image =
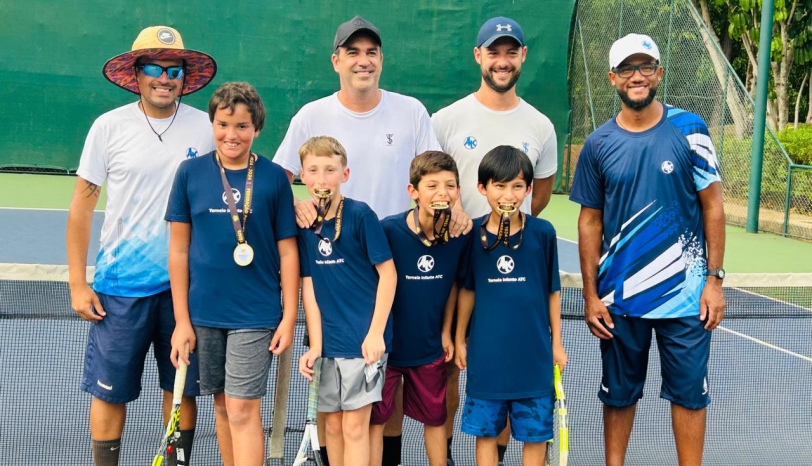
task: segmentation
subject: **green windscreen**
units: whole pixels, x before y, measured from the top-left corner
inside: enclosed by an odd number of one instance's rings
[[[100,72],[106,59],[129,50],[140,29],[152,25],[168,25],[179,29],[186,47],[210,53],[218,62],[218,73],[213,83],[183,101],[202,110],[218,85],[228,81],[248,81],[258,89],[268,110],[268,123],[255,145],[256,152],[272,157],[293,115],[306,103],[338,90],[338,80],[330,61],[335,27],[358,13],[381,29],[385,62],[380,87],[419,98],[431,113],[474,91],[480,84],[479,70],[472,53],[479,26],[492,16],[510,16],[523,26],[529,53],[518,84],[519,95],[551,118],[557,129],[560,158],[568,129],[567,55],[574,0],[545,0],[502,2],[435,0],[396,2],[302,0],[291,2],[248,0],[237,2],[170,2],[150,0],[135,2],[89,0],[82,2],[59,2],[31,0],[24,2],[1,2],[0,13],[4,26],[0,31],[0,83],[0,128],[0,168],[31,167],[40,172],[49,168],[71,171],[77,167],[86,134],[94,119],[109,110],[135,100],[136,96],[109,83]]]

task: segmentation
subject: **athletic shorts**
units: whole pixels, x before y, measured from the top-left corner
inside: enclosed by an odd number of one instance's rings
[[[707,375],[711,336],[711,332],[704,329],[704,323],[696,316],[666,319],[649,319],[613,315],[614,329],[609,329],[614,338],[600,341],[602,357],[603,375],[598,395],[603,404],[621,408],[633,405],[642,397],[647,371],[650,346],[654,330],[660,357],[662,382],[661,397],[687,409],[703,409],[710,403]]]
[[[260,399],[267,393],[267,384],[272,355],[269,348],[275,329],[250,329],[234,330],[194,326],[197,342],[196,346],[200,368],[200,395],[207,395],[225,392],[227,397],[240,399]]]
[[[88,337],[81,389],[101,400],[110,403],[127,403],[139,398],[145,359],[152,343],[157,364],[161,389],[171,392],[174,386],[175,369],[170,360],[172,334],[175,326],[171,294],[169,290],[151,296],[135,298],[113,296],[97,293],[106,315],[100,322],[92,324]],[[187,374],[184,396],[199,396],[197,358],[192,354]]]
[[[374,404],[370,423],[381,425],[386,423],[394,413],[395,405],[395,393],[398,380],[403,377],[403,410],[404,414],[421,423],[431,426],[441,426],[445,424],[447,416],[446,403],[446,387],[447,379],[444,355],[434,362],[414,367],[402,367],[387,365],[381,402]]]
[[[318,411],[327,413],[343,411],[352,411],[380,401],[385,380],[385,368],[388,355],[385,354],[381,359],[381,365],[371,373],[372,377],[368,380],[365,371],[366,362],[361,358],[323,358],[319,392],[319,400]]]
[[[545,442],[553,438],[555,396],[549,396],[513,400],[485,400],[467,396],[460,431],[478,437],[496,437],[506,428],[508,415],[510,419],[511,434],[517,441],[533,443]]]

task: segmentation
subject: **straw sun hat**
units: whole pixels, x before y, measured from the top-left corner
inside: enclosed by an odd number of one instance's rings
[[[115,56],[106,62],[102,70],[105,77],[111,82],[120,87],[136,94],[140,94],[134,67],[139,57],[148,57],[161,60],[183,60],[185,68],[184,78],[184,86],[181,95],[188,95],[205,87],[215,76],[217,69],[216,63],[212,57],[207,54],[197,51],[185,49],[181,36],[176,29],[165,26],[153,26],[142,30],[133,43],[131,51]]]

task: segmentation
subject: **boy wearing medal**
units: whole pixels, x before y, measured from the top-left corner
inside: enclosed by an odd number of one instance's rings
[[[395,292],[397,277],[388,242],[377,216],[366,203],[342,197],[340,187],[350,177],[346,152],[339,142],[330,137],[320,136],[309,139],[298,151],[302,165],[301,178],[311,196],[317,200],[317,218],[313,227],[299,230],[299,248],[302,282],[302,298],[307,320],[310,348],[299,360],[299,370],[308,379],[312,378],[314,362],[323,357],[318,411],[326,413],[327,448],[331,466],[367,466],[370,459],[369,423],[372,404],[381,400],[387,349],[391,344],[391,332],[386,332],[388,319]]]
[[[255,89],[247,83],[224,83],[212,96],[207,109],[213,128],[216,152],[182,162],[175,177],[165,219],[171,223],[169,267],[177,324],[172,339],[172,361],[177,368],[178,358],[187,359],[183,348],[198,352],[201,394],[214,394],[217,437],[223,463],[227,465],[260,465],[264,457],[264,438],[259,404],[266,391],[272,352],[278,355],[291,345],[297,313],[299,266],[292,192],[283,168],[251,152],[252,143],[264,126],[265,108]]]
[[[533,167],[529,159],[521,150],[508,146],[499,146],[487,153],[480,164],[478,172],[478,190],[487,199],[492,211],[474,223],[479,226],[479,239],[471,244],[468,267],[464,286],[459,295],[456,335],[456,363],[461,370],[468,368],[467,392],[461,431],[476,436],[476,464],[495,466],[498,462],[497,439],[509,414],[512,437],[524,443],[522,465],[543,465],[545,460],[546,441],[553,437],[553,410],[554,404],[553,363],[565,367],[567,357],[562,342],[560,315],[560,288],[555,230],[549,222],[520,212],[519,207],[532,190]],[[470,335],[466,343],[466,330],[470,321]],[[511,342],[506,345],[494,342]]]
[[[451,209],[459,199],[459,175],[453,158],[444,152],[428,151],[413,158],[410,166],[408,192],[416,204],[416,208],[385,218],[382,224],[391,248],[398,275],[397,287],[392,312],[393,342],[387,365],[382,400],[372,408],[371,431],[373,448],[372,465],[385,464],[397,464],[398,451],[382,451],[384,426],[392,416],[395,409],[395,392],[397,381],[403,378],[403,413],[423,424],[426,451],[430,466],[446,466],[446,363],[452,360],[454,352],[451,327],[456,302],[458,273],[465,268],[461,262],[472,234],[450,239],[449,228]]]

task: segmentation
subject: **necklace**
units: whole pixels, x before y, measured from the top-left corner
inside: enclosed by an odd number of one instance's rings
[[[146,113],[141,101],[139,101],[138,104],[139,109],[141,109],[149,126],[152,131],[158,138],[161,143],[162,141],[162,135],[166,133],[171,126],[174,121],[179,109],[179,101],[175,105],[175,110],[172,119],[167,127],[160,133],[157,132],[152,125],[147,114]]]

